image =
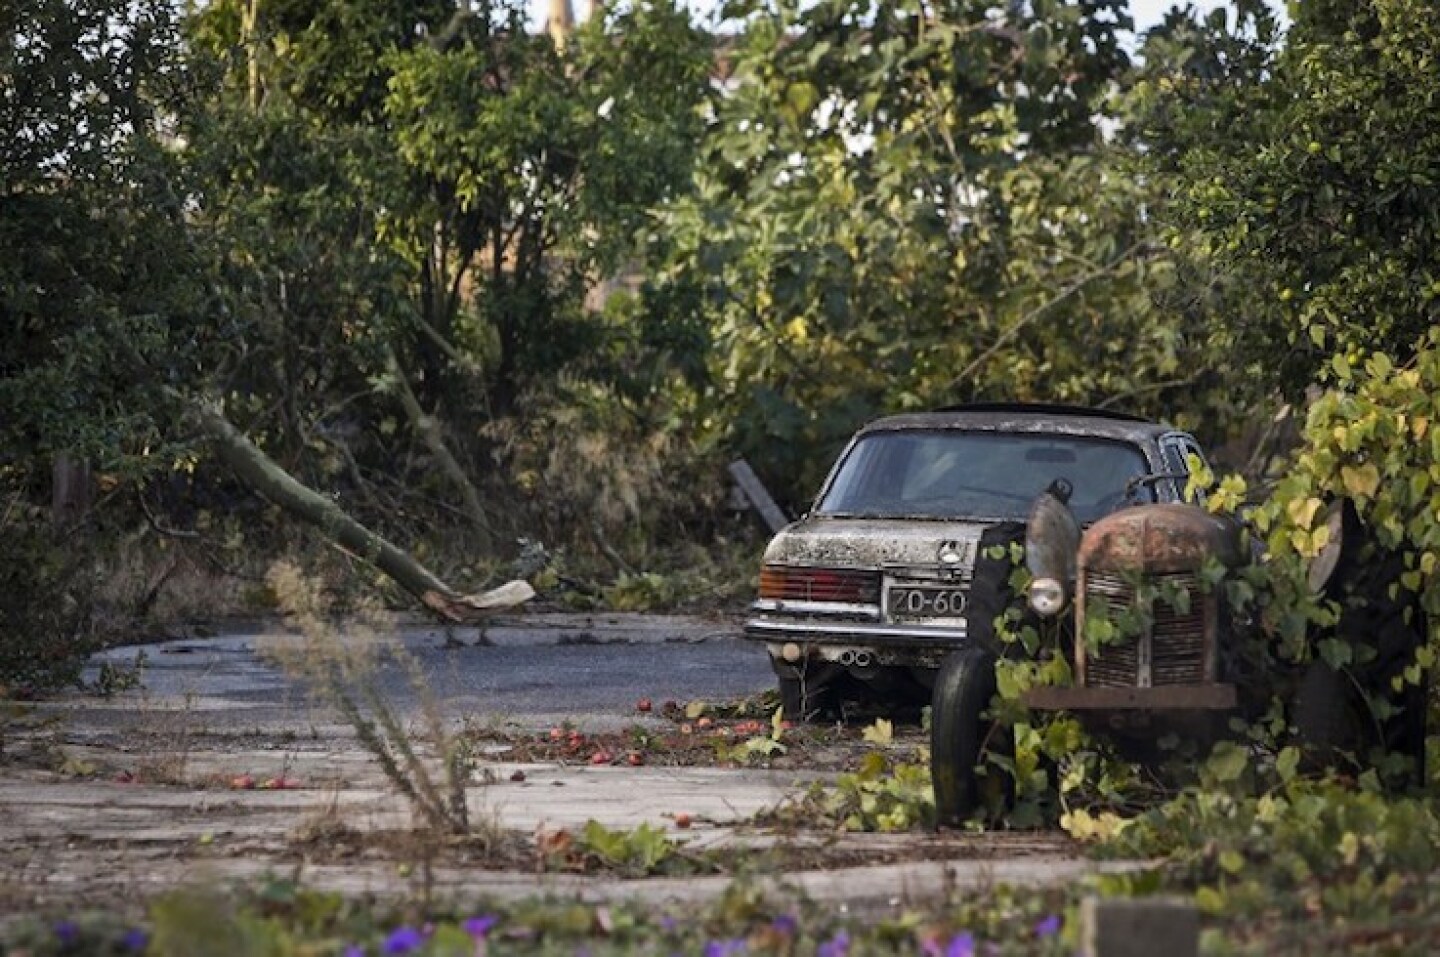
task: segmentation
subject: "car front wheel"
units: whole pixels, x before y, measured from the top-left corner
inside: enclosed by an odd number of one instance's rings
[[[1013,731],[985,717],[996,690],[995,655],[973,646],[953,652],[943,662],[933,688],[931,703],[931,771],[939,825],[959,825],[984,805],[989,797],[1005,802],[1010,796],[1011,781],[999,768],[990,768],[983,777],[975,770],[986,752],[1013,756]]]

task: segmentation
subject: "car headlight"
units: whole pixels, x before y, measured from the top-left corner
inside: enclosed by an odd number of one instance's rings
[[[1034,579],[1029,588],[1029,604],[1034,611],[1043,617],[1052,617],[1060,613],[1066,603],[1067,597],[1065,588],[1059,580],[1047,577]]]

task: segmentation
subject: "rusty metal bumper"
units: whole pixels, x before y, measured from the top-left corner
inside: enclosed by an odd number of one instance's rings
[[[1022,700],[1027,707],[1037,710],[1094,711],[1219,711],[1237,708],[1238,700],[1235,685],[1222,683],[1149,687],[1045,687],[1031,689],[1024,694]]]

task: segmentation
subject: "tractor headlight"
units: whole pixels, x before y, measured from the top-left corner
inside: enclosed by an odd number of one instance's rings
[[[1031,584],[1029,591],[1029,604],[1036,613],[1043,617],[1052,617],[1060,613],[1065,606],[1067,598],[1065,589],[1061,582],[1054,578],[1043,577],[1035,579]]]

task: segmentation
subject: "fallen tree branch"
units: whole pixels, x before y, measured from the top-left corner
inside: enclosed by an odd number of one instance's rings
[[[412,389],[393,351],[388,350],[387,363],[396,383],[399,397],[412,427],[418,434],[453,486],[459,491],[467,513],[479,534],[481,551],[488,550],[491,544],[492,534],[489,521],[475,487],[447,445],[439,424],[435,418],[424,411]]]
[[[319,529],[331,541],[374,565],[438,616],[452,622],[464,621],[525,602],[535,594],[529,583],[516,579],[486,593],[462,596],[407,553],[349,516],[336,502],[300,483],[240,432],[214,403],[189,400],[186,405],[217,455],[243,483],[284,510]]]

